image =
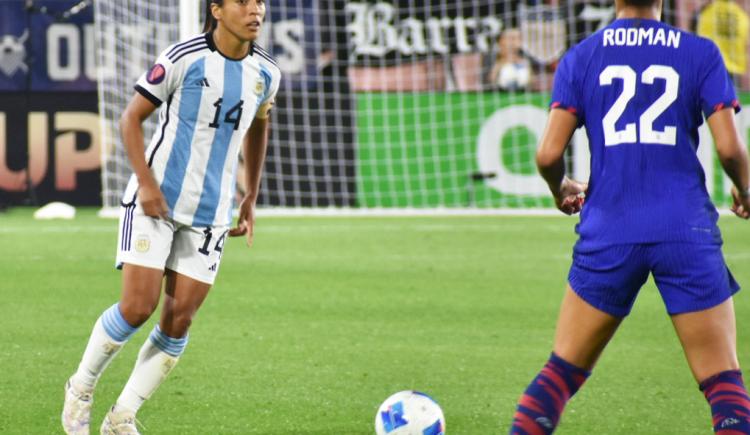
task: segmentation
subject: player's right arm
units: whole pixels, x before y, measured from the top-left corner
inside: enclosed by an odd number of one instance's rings
[[[740,137],[735,124],[734,111],[731,107],[714,112],[707,121],[712,134],[720,161],[724,170],[734,184],[732,188],[733,202],[732,211],[738,216],[745,219],[750,218],[750,181],[748,155],[747,150]]]
[[[580,212],[583,202],[581,194],[585,193],[587,187],[585,183],[578,182],[565,176],[565,169],[564,156],[565,150],[577,126],[578,121],[575,115],[563,109],[552,109],[536,155],[536,162],[540,173],[547,183],[554,198],[557,208],[568,215]]]
[[[145,159],[145,149],[142,122],[153,113],[156,108],[154,104],[139,93],[135,93],[121,117],[119,123],[122,140],[132,167],[138,181],[139,188],[138,196],[145,215],[155,217],[166,217],[168,213],[168,208],[163,195]]]
[[[179,50],[187,44],[198,42],[202,35],[187,41],[167,47],[158,57],[154,65],[139,78],[135,86],[136,93],[127,106],[120,119],[120,130],[124,145],[130,162],[138,181],[138,198],[145,215],[156,218],[167,217],[169,212],[167,204],[158,184],[145,158],[145,149],[142,123],[147,118],[165,101],[174,93],[183,80],[185,62],[177,62],[180,58]]]
[[[552,97],[552,102],[547,123],[536,154],[536,162],[540,173],[547,183],[556,203],[557,208],[566,214],[570,215],[580,211],[583,204],[583,196],[587,188],[587,184],[573,180],[565,176],[565,167],[564,154],[572,136],[581,121],[581,105],[578,99],[579,92],[573,82],[574,62],[573,54],[569,52],[563,58],[555,74]]]

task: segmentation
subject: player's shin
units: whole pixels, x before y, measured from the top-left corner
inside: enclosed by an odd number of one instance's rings
[[[126,342],[138,329],[128,324],[123,317],[119,309],[119,304],[115,304],[109,308],[97,319],[78,368],[71,380],[77,389],[88,392],[93,390],[101,374]]]
[[[154,329],[140,350],[136,364],[130,377],[114,408],[114,412],[126,411],[136,413],[144,402],[151,396],[165,379],[177,363],[188,342],[188,336],[177,338],[170,337],[163,333],[157,324]]]
[[[519,401],[510,432],[510,435],[552,434],[557,426],[564,407],[567,402],[578,390],[591,373],[573,365],[552,353],[548,361],[540,372],[527,388]]]
[[[719,435],[750,434],[750,400],[742,378],[742,373],[738,370],[731,370],[722,372],[707,379],[700,383],[700,388],[709,403],[712,411],[714,432]]]

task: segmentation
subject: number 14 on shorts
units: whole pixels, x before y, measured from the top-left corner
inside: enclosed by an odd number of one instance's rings
[[[203,231],[204,237],[204,242],[202,246],[198,250],[198,252],[204,255],[208,256],[210,253],[210,246],[214,235],[211,228],[207,228]],[[228,233],[228,230],[222,233],[220,237],[216,241],[213,250],[219,253],[220,259],[222,253],[226,237]]]

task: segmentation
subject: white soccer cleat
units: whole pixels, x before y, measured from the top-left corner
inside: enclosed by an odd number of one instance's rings
[[[105,417],[101,427],[101,435],[140,435],[137,428],[135,414],[127,411],[119,412],[114,412],[114,406],[107,414]]]
[[[66,434],[71,435],[89,435],[89,428],[91,409],[93,402],[93,394],[81,392],[77,390],[69,379],[66,383],[65,390],[65,398],[63,411],[61,417],[62,426]]]

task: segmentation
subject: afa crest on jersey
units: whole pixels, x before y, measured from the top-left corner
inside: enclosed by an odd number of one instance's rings
[[[265,81],[262,76],[256,80],[255,89],[255,94],[259,96],[263,94],[265,85]]]

